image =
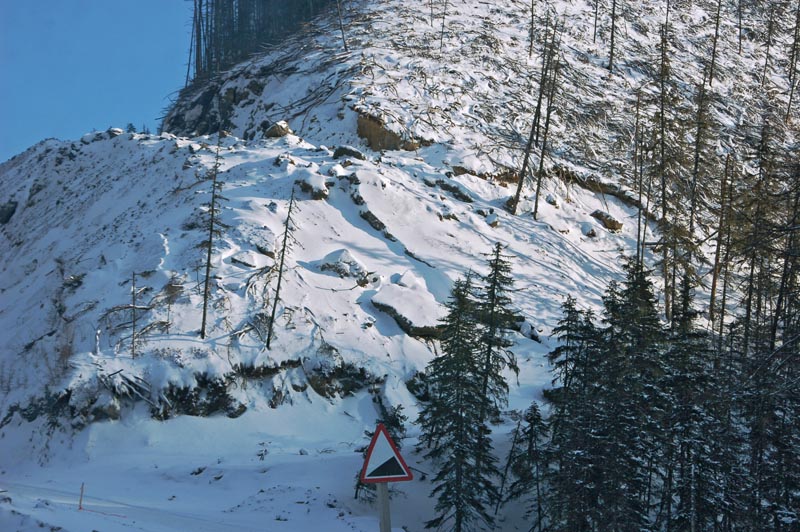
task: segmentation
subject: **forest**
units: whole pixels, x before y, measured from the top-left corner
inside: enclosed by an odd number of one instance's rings
[[[192,27],[192,40],[190,52],[190,65],[194,65],[194,79],[210,76],[246,58],[263,47],[294,31],[298,25],[314,16],[329,4],[331,0],[308,0],[296,1],[274,0],[194,0]]]
[[[417,422],[422,432],[418,449],[437,464],[432,495],[437,498],[436,516],[427,523],[430,529],[464,531],[496,527],[500,507],[524,504],[531,531],[593,532],[598,531],[797,531],[800,500],[800,399],[798,392],[798,341],[800,333],[796,277],[780,306],[754,277],[746,286],[748,313],[717,332],[699,323],[690,276],[681,274],[678,297],[669,322],[663,321],[651,274],[640,258],[627,259],[625,280],[608,284],[600,317],[578,307],[571,296],[563,302],[563,315],[553,333],[561,342],[549,355],[554,386],[545,390],[545,409],[534,400],[526,412],[510,412],[517,425],[512,434],[490,437],[493,423],[502,416],[509,388],[503,369],[518,371],[511,344],[503,333],[513,327],[514,313],[509,295],[514,292],[512,266],[499,243],[488,257],[485,275],[469,275],[455,283],[441,340],[442,352],[428,366],[425,379],[425,402]],[[509,454],[497,458],[493,442],[508,437]],[[384,422],[405,432],[396,412],[389,412]],[[795,190],[794,225],[798,216]],[[783,263],[783,272],[795,268]]]

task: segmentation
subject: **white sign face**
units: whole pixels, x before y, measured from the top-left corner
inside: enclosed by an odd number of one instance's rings
[[[362,482],[371,483],[406,481],[412,480],[413,476],[383,424],[379,424],[369,446],[360,478]]]

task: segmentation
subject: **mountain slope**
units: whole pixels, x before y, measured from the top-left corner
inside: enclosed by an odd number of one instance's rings
[[[46,140],[0,166],[0,446],[12,460],[0,476],[14,494],[0,505],[0,524],[27,530],[41,523],[73,529],[129,529],[131,515],[146,530],[259,528],[265,512],[285,529],[365,530],[374,525],[369,506],[349,500],[364,430],[372,428],[383,407],[401,405],[413,420],[420,373],[436,351],[436,325],[454,280],[468,272],[486,273],[486,256],[497,241],[507,246],[515,276],[519,329],[512,334],[522,373],[512,387],[510,408],[523,409],[551,382],[544,355],[555,346],[550,337],[565,296],[573,295],[582,308],[598,308],[608,280],[620,277],[622,256],[635,248],[640,187],[631,164],[638,122],[646,176],[654,176],[653,137],[658,131],[661,2],[624,3],[616,23],[615,64],[609,71],[609,13],[600,11],[597,41],[592,41],[594,4],[580,1],[533,5],[533,53],[529,55],[530,3],[502,1],[452,4],[448,13],[429,2],[361,2],[345,14],[349,52],[344,52],[335,18],[318,18],[303,33],[216,78],[189,86],[167,116],[161,136],[127,133],[114,129],[70,141]],[[726,155],[734,153],[746,174],[756,175],[763,116],[780,114],[788,105],[789,82],[782,53],[765,63],[765,11],[756,3],[744,5],[746,30],[740,55],[734,5],[724,3],[715,79],[709,90],[714,131],[702,163],[700,238],[709,237],[718,202],[711,190]],[[701,1],[674,4],[669,31],[672,145],[683,155],[669,196],[676,219],[685,216],[698,93],[707,63],[716,3]],[[543,51],[556,19],[561,29],[559,82],[555,89],[547,144],[534,146],[531,167],[546,175],[534,220],[534,183],[528,178],[517,216],[507,212],[538,98]],[[212,248],[208,336],[200,338],[211,178],[217,164],[222,184],[221,231]],[[429,481],[421,476],[403,487],[415,512],[402,515],[402,524],[417,531],[429,513]],[[292,193],[296,199],[271,349],[264,346],[277,284],[277,267]],[[104,516],[75,515],[66,499],[77,495],[76,474],[105,496],[88,499]],[[644,240],[657,241],[656,193],[641,200],[652,209]],[[797,135],[788,119],[775,146],[791,155]],[[790,27],[785,16],[772,41],[773,51],[791,44]],[[596,217],[606,214],[623,225],[611,231]],[[295,133],[283,135],[275,125],[284,119]],[[507,528],[524,525],[512,509]],[[109,469],[130,484],[103,477]]]

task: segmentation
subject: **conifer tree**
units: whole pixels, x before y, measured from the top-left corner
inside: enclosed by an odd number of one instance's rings
[[[627,274],[625,282],[620,286],[612,281],[603,300],[605,306],[598,373],[596,432],[598,449],[597,453],[600,478],[598,485],[598,519],[612,530],[638,532],[646,525],[649,512],[648,486],[651,481],[651,460],[658,446],[659,423],[658,416],[664,399],[657,386],[658,375],[663,371],[660,363],[663,340],[653,289],[648,273],[631,262],[626,266]]]
[[[510,449],[509,462],[511,471],[515,480],[510,484],[508,494],[505,499],[509,501],[523,499],[526,506],[526,513],[533,522],[530,530],[538,532],[542,531],[545,525],[544,492],[545,488],[544,479],[547,467],[547,453],[545,439],[547,432],[547,424],[543,419],[538,406],[534,401],[526,411],[523,418],[518,443]]]
[[[545,498],[550,527],[557,532],[587,532],[596,528],[599,481],[599,446],[596,438],[597,400],[602,392],[597,371],[600,353],[599,332],[593,322],[592,312],[577,309],[575,298],[568,297],[562,305],[563,316],[553,331],[560,345],[548,355],[554,373],[553,388],[545,390],[545,397],[550,404],[552,413],[549,421],[551,436],[548,452],[551,464],[546,477],[548,489]]]
[[[481,393],[484,403],[480,410],[481,421],[486,422],[497,417],[501,407],[507,403],[508,385],[501,372],[508,367],[517,374],[519,371],[514,354],[507,349],[513,344],[507,337],[507,332],[514,327],[515,319],[511,304],[510,293],[513,286],[509,256],[503,255],[503,247],[498,241],[488,258],[489,273],[482,279],[482,286],[476,306],[477,319],[482,331],[480,342],[481,356],[481,366],[478,372],[482,379]]]
[[[420,447],[427,447],[424,456],[435,464],[437,471],[433,479],[435,486],[431,494],[437,501],[435,506],[436,516],[425,524],[427,528],[462,532],[482,526],[490,527],[494,520],[488,510],[498,494],[492,480],[497,473],[490,441],[485,435],[490,431],[478,414],[485,405],[482,394],[480,342],[472,283],[469,278],[455,282],[447,307],[448,313],[442,321],[441,354],[433,359],[427,367],[430,401],[422,407],[418,421],[421,428]]]
[[[665,358],[668,362],[663,379],[662,392],[668,399],[664,405],[664,431],[668,435],[663,447],[668,447],[667,461],[661,465],[666,468],[669,482],[662,492],[662,501],[666,496],[673,499],[660,507],[674,508],[674,515],[661,514],[666,528],[684,530],[712,530],[718,516],[723,514],[726,503],[724,496],[726,484],[721,462],[734,459],[727,451],[716,447],[716,440],[723,431],[724,420],[719,417],[720,410],[715,403],[720,391],[713,372],[713,353],[711,340],[705,332],[694,325],[695,312],[688,274],[682,280],[680,305],[676,305],[674,320],[668,333],[668,348]]]

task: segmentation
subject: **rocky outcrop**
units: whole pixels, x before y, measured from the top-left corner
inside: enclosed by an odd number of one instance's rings
[[[386,150],[403,150],[412,151],[416,150],[421,146],[421,142],[417,140],[404,138],[387,127],[381,119],[370,115],[359,113],[357,120],[357,132],[360,137],[365,140],[368,146],[375,151]]]
[[[608,213],[600,210],[596,210],[590,215],[602,223],[604,227],[610,231],[614,231],[615,232],[620,231],[623,227],[623,223],[619,221]]]
[[[0,205],[0,225],[7,224],[11,219],[15,213],[18,205],[17,201],[10,201]]]

